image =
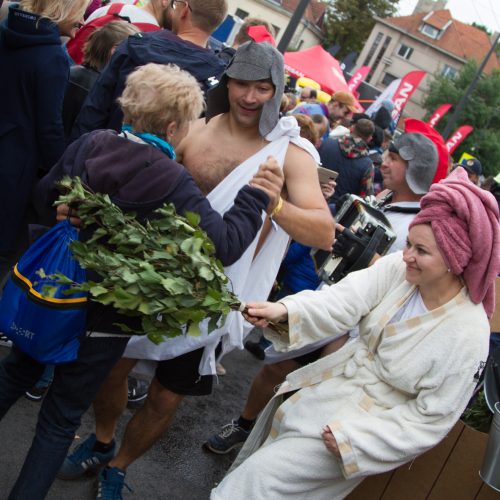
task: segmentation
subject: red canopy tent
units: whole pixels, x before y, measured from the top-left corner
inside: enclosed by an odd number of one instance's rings
[[[341,90],[350,92],[349,90],[338,61],[333,56],[323,49],[320,45],[316,45],[307,49],[295,52],[286,52],[284,56],[285,68],[292,76],[301,77],[305,76],[314,80],[321,85],[321,89],[328,93],[332,93]]]

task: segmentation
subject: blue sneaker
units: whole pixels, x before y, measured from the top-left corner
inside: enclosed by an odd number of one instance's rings
[[[87,474],[95,474],[113,458],[115,453],[115,443],[109,452],[103,453],[93,451],[93,447],[96,441],[96,434],[91,434],[87,439],[77,446],[73,452],[66,457],[57,475],[58,478],[66,480],[75,479],[79,478]]]
[[[250,431],[247,431],[238,425],[237,420],[233,420],[231,423],[222,427],[219,433],[213,435],[201,446],[206,450],[210,451],[217,454],[225,454],[242,445],[246,440],[250,434]]]
[[[96,500],[123,500],[122,491],[124,485],[129,491],[133,491],[131,489],[124,481],[126,475],[125,471],[116,467],[104,467],[99,474],[97,488],[98,486]]]

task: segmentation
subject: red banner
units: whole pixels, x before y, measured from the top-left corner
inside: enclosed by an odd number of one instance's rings
[[[456,130],[448,139],[446,145],[448,149],[450,156],[458,146],[474,129],[471,125],[463,125]]]
[[[425,75],[426,71],[412,71],[403,77],[400,84],[395,93],[392,99],[394,106],[392,113],[393,120],[397,123],[405,106],[413,93],[416,89]]]
[[[349,81],[347,83],[350,92],[353,93],[357,89],[361,82],[365,79],[369,72],[371,68],[368,66],[362,66],[357,72],[353,74]]]
[[[438,107],[432,115],[427,123],[434,129],[436,125],[441,118],[449,111],[452,106],[452,104],[447,103]]]

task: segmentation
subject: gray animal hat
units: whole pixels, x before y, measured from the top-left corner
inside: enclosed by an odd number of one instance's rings
[[[209,91],[207,95],[207,102],[206,121],[215,116],[229,111],[228,88],[227,90],[228,77],[240,80],[251,81],[270,79],[275,87],[275,91],[273,97],[263,105],[259,126],[259,132],[264,137],[274,129],[279,119],[279,112],[281,100],[284,90],[284,63],[283,56],[269,42],[262,42],[258,43],[251,41],[241,45],[237,50],[233,58],[226,69],[218,85]]]
[[[414,133],[405,133],[396,138],[389,146],[389,151],[395,152],[404,160],[408,162],[408,166],[406,172],[406,180],[411,190],[416,194],[424,194],[428,192],[434,178],[438,164],[438,154],[437,149],[433,142],[421,133],[416,132]]]

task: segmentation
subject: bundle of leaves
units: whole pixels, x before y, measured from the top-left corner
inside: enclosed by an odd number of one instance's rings
[[[481,389],[471,401],[460,419],[470,427],[480,432],[488,433],[490,428],[493,416],[488,407],[483,389]]]
[[[124,332],[147,335],[155,343],[183,334],[200,335],[199,322],[207,318],[209,332],[213,331],[232,309],[239,309],[240,302],[227,286],[228,280],[224,273],[222,264],[214,257],[215,251],[213,243],[199,226],[200,215],[186,212],[185,217],[177,215],[173,204],[166,204],[154,212],[154,216],[142,224],[133,213],[125,213],[111,201],[108,195],[94,193],[84,186],[79,178],[66,177],[57,185],[63,193],[55,204],[65,204],[76,208],[83,227],[95,228],[90,239],[84,242],[75,241],[70,244],[75,257],[84,268],[95,271],[103,280],[77,284],[60,274],[45,276],[42,271],[41,276],[50,283],[72,285],[67,293],[86,291],[92,300],[105,305],[112,305],[119,313],[129,316],[137,316],[141,318],[142,331],[133,331],[125,324],[118,325]],[[44,293],[51,294],[55,288],[54,284],[45,286]]]

